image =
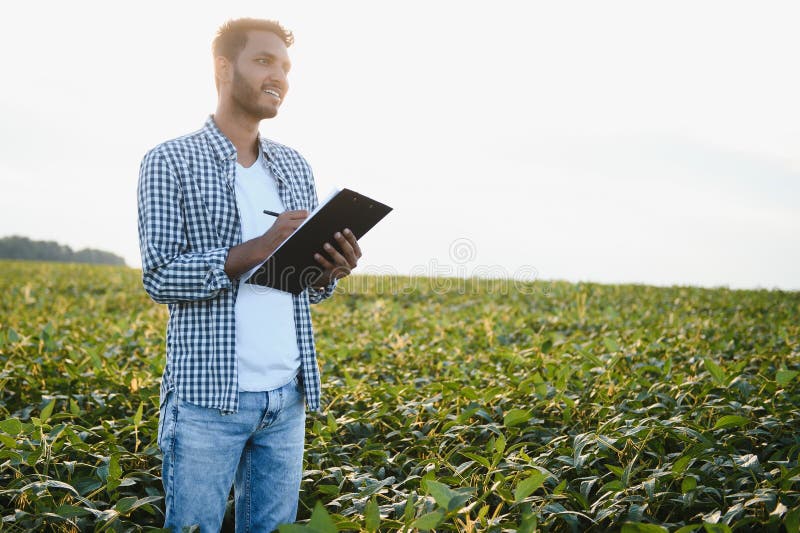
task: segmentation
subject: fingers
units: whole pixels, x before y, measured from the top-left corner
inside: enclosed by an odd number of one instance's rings
[[[350,269],[346,266],[342,266],[336,263],[333,263],[327,260],[322,254],[316,253],[314,256],[315,259],[325,271],[324,273],[329,273],[329,279],[339,279],[350,274]],[[334,254],[338,255],[341,260],[345,259],[331,247],[329,247],[334,250],[332,252],[326,248],[326,251],[333,256]]]
[[[325,243],[323,247],[333,261],[335,267],[349,271],[351,267],[349,262],[335,247],[328,243]]]
[[[349,228],[345,228],[343,232],[344,236],[345,236],[352,247],[355,253],[356,258],[359,259],[361,258],[362,254],[360,247],[358,244],[355,236]]]
[[[302,220],[308,217],[308,210],[292,210],[290,211],[285,211],[279,216],[290,220]]]
[[[319,253],[315,253],[314,256],[315,259],[325,271],[332,271],[335,266],[323,256]]]
[[[329,260],[319,253],[314,254],[314,257],[317,262],[329,275],[329,279],[339,279],[349,275],[351,270],[357,266],[358,259],[363,255],[355,235],[347,228],[341,232],[337,232],[333,237],[338,245],[340,250],[338,250],[328,242],[324,243],[323,248],[332,260]]]
[[[341,232],[337,232],[334,236],[344,257],[348,264],[349,268],[356,268],[359,256],[357,254],[350,239],[347,239]]]
[[[272,227],[276,228],[279,233],[281,238],[285,238],[299,227],[308,216],[308,210],[292,210],[282,212],[275,220]]]

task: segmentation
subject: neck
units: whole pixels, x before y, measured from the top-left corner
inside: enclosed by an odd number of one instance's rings
[[[258,128],[260,120],[220,102],[213,118],[218,128],[233,144],[236,149],[238,162],[248,167],[257,157],[258,153]]]

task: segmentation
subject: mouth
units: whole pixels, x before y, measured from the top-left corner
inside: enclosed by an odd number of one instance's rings
[[[278,90],[276,89],[271,88],[267,89],[264,89],[262,92],[268,95],[270,95],[278,99],[280,99],[280,94]]]

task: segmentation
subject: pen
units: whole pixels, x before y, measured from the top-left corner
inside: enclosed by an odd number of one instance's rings
[[[277,217],[281,214],[271,211],[267,210],[263,210],[263,213],[266,214],[276,217]]]

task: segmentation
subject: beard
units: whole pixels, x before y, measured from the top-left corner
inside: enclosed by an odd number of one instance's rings
[[[259,104],[259,100],[262,98],[263,94],[260,89],[256,90],[249,85],[244,77],[239,74],[238,69],[234,68],[233,77],[232,98],[241,110],[259,120],[272,118],[277,115],[277,106]]]

